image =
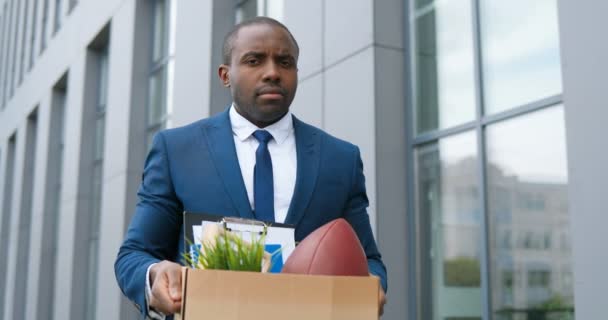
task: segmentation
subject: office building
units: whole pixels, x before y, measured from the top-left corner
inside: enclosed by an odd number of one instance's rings
[[[604,1],[539,0],[535,1],[445,0],[239,0],[0,0],[0,319],[137,319],[136,308],[123,297],[115,282],[113,262],[135,206],[144,160],[152,137],[159,130],[183,125],[225,110],[231,98],[216,76],[224,34],[237,22],[257,15],[271,16],[286,24],[300,44],[299,87],[291,109],[297,117],[361,147],[372,225],[389,271],[388,303],[384,319],[468,320],[473,319],[601,319],[608,261],[601,244],[607,242],[608,208],[605,199],[608,188],[608,151],[602,138],[608,134],[608,97],[604,77],[608,70],[608,44],[597,34],[608,28],[604,14],[608,9]]]

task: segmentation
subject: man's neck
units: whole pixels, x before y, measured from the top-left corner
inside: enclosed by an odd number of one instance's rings
[[[257,127],[262,129],[275,123],[276,123],[285,117],[289,112],[286,112],[275,120],[268,122],[256,121],[258,120],[253,119],[247,114],[241,111],[239,107],[234,103],[232,105],[236,112],[240,115],[245,119]]]

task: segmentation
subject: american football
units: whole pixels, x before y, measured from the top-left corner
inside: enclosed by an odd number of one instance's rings
[[[285,263],[282,270],[283,273],[320,275],[369,276],[366,256],[358,238],[355,232],[349,223],[345,220],[341,218],[327,223],[310,234],[297,246]]]

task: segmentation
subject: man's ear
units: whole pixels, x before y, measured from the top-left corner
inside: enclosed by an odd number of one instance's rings
[[[223,86],[226,87],[230,87],[230,82],[229,71],[230,67],[229,65],[221,64],[218,69],[218,75]]]

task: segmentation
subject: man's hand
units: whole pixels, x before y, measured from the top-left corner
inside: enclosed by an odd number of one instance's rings
[[[386,303],[386,298],[385,293],[382,287],[380,287],[379,290],[379,316],[382,316],[384,311],[384,306]]]
[[[181,271],[182,267],[178,264],[166,260],[152,266],[150,270],[150,279],[151,293],[149,302],[151,307],[160,312],[169,315],[180,312],[182,295],[181,290]]]
[[[386,298],[385,293],[382,287],[382,286],[379,287],[378,302],[379,312],[379,316],[382,316],[384,311],[384,306],[386,303]],[[380,278],[379,277],[375,275],[370,273],[370,276],[377,277],[379,280]]]

